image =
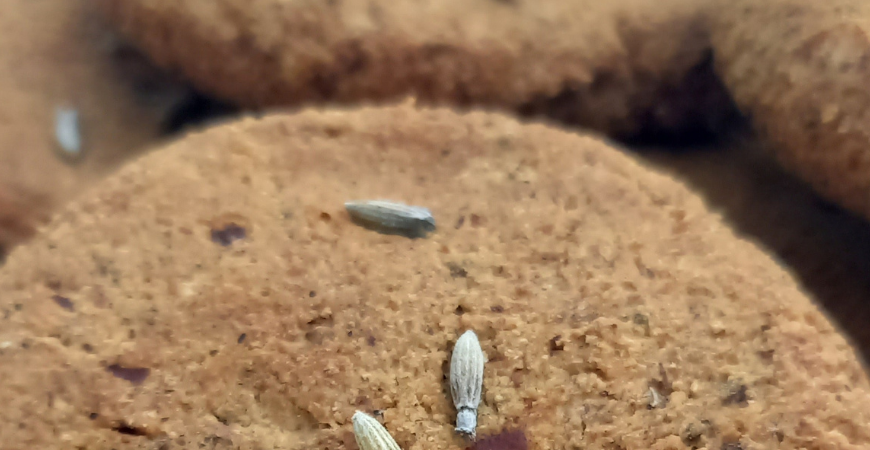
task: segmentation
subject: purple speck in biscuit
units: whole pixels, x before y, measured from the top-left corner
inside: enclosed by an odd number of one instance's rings
[[[233,242],[246,238],[246,229],[233,223],[231,223],[220,229],[211,229],[211,240],[216,243],[223,246],[230,246]]]
[[[124,367],[118,364],[114,364],[107,367],[107,370],[114,376],[125,380],[135,385],[142,384],[147,379],[150,374],[150,368],[130,367]]]
[[[474,443],[472,450],[528,450],[528,445],[527,440],[524,432],[520,430],[504,430],[497,434],[484,437]]]
[[[75,310],[73,302],[68,298],[59,295],[55,295],[51,298],[61,307],[69,311],[73,311]]]

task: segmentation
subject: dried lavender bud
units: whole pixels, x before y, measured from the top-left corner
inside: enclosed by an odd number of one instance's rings
[[[374,418],[358,410],[352,418],[355,439],[360,450],[402,450],[384,427]]]
[[[450,367],[450,385],[454,404],[457,410],[456,431],[473,439],[476,435],[477,411],[481,397],[485,358],[478,339],[475,333],[469,329],[456,342],[452,356]]]
[[[350,215],[355,219],[382,229],[402,232],[414,235],[423,235],[436,229],[435,219],[427,208],[406,205],[401,203],[383,200],[370,200],[368,201],[356,201],[346,202],[345,206]]]
[[[81,136],[78,111],[72,108],[58,107],[55,112],[55,136],[58,143],[67,158],[76,158],[81,155],[82,147]]]

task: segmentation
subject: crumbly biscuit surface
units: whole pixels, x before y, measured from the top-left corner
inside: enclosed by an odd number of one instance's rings
[[[638,164],[600,140],[490,114],[400,107],[312,111],[242,121],[188,137],[121,170],[89,198],[74,203],[38,238],[14,251],[0,276],[0,403],[0,434],[10,448],[166,449],[185,448],[355,449],[350,423],[354,410],[383,411],[384,424],[404,450],[461,449],[469,445],[455,434],[447,374],[452,344],[466,328],[476,331],[487,359],[477,433],[482,439],[505,430],[521,430],[531,449],[587,449],[780,448],[859,449],[870,446],[870,384],[846,342],[783,270],[753,245],[736,237],[683,186]],[[440,228],[425,240],[383,235],[352,224],[342,205],[349,198],[389,198],[431,208]]]

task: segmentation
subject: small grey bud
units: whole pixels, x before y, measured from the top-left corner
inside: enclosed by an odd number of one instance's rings
[[[352,418],[355,439],[360,450],[401,450],[396,442],[385,428],[374,418],[360,411],[356,411]]]
[[[412,206],[401,203],[385,200],[369,200],[365,201],[350,201],[345,203],[345,208],[353,219],[369,224],[375,225],[377,229],[384,231],[389,230],[399,231],[417,237],[421,237],[436,230],[436,223],[431,211],[424,207]]]
[[[456,431],[473,439],[476,435],[477,411],[481,398],[485,358],[478,339],[475,333],[469,329],[457,341],[454,348],[450,366],[450,385],[454,404],[457,410]]]
[[[80,156],[82,149],[82,141],[79,120],[79,114],[76,109],[65,107],[57,107],[55,113],[55,137],[62,150],[65,158],[76,158]]]

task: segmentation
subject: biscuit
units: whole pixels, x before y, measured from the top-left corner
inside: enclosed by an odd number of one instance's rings
[[[4,31],[0,43],[0,92],[4,96],[0,108],[0,248],[10,246],[28,237],[57,207],[157,139],[163,112],[167,107],[162,103],[148,103],[131,88],[136,81],[121,63],[132,61],[128,51],[125,56],[87,0],[9,0],[3,4],[4,13],[0,15],[0,26]],[[55,136],[55,110],[64,107],[73,108],[78,112],[83,154],[75,161],[64,158]]]
[[[866,361],[870,359],[870,311],[870,263],[866,256],[870,251],[870,223],[862,217],[851,213],[823,198],[804,182],[778,164],[769,148],[769,144],[752,135],[706,148],[696,148],[689,152],[675,152],[671,150],[649,150],[638,153],[648,163],[685,181],[690,188],[701,195],[711,210],[721,213],[727,224],[740,235],[755,241],[794,274],[804,289],[849,336]]]
[[[411,95],[428,103],[484,106],[549,117],[627,139],[666,139],[691,133],[701,136],[720,131],[733,121],[736,110],[712,71],[704,14],[708,1],[676,0],[652,3],[639,0],[622,0],[618,2],[545,0],[358,1],[210,0],[100,0],[111,21],[162,66],[180,70],[200,89],[252,109],[318,102],[360,103],[385,101]]]
[[[38,237],[13,251],[0,275],[0,403],[0,432],[9,448],[355,448],[350,422],[353,411],[377,412],[403,450],[462,449],[471,445],[455,434],[447,374],[452,344],[466,328],[476,331],[487,358],[478,426],[479,448],[587,449],[778,448],[858,449],[870,446],[870,384],[849,344],[776,263],[750,242],[739,239],[684,186],[639,164],[601,140],[487,113],[421,109],[406,104],[393,107],[304,111],[243,120],[192,135],[120,169],[88,197],[73,201]],[[381,234],[353,223],[344,208],[345,200],[387,198],[431,209],[439,228],[424,240]]]
[[[820,2],[809,0],[778,0],[762,1],[742,0],[722,5],[712,24],[712,32],[718,70],[737,103],[752,118],[755,125],[774,145],[775,154],[783,164],[809,182],[821,193],[865,217],[870,217],[870,109],[867,87],[870,82],[870,4],[857,0],[836,0]]]

